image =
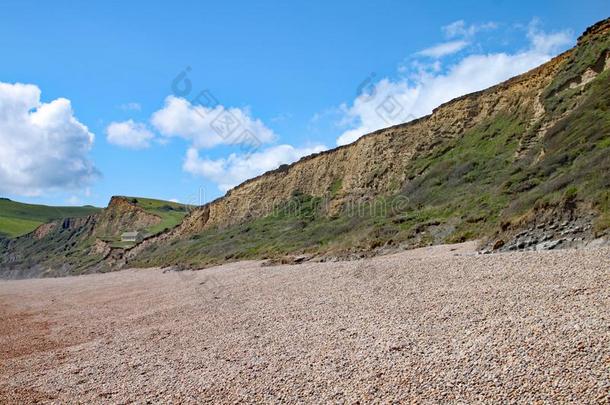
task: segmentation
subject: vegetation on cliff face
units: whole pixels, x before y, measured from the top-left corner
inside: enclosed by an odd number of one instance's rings
[[[505,105],[462,131],[458,136],[440,137],[427,148],[422,147],[403,162],[395,162],[395,172],[388,170],[388,163],[371,161],[365,184],[393,183],[384,194],[345,187],[347,174],[334,174],[325,195],[313,195],[297,188],[287,206],[300,207],[292,210],[276,210],[255,220],[206,226],[210,214],[198,221],[204,225],[197,230],[177,234],[168,240],[146,246],[129,264],[145,266],[172,264],[195,267],[231,260],[272,257],[288,254],[307,254],[323,256],[347,256],[360,253],[368,254],[397,247],[413,247],[431,244],[490,238],[513,226],[518,227],[522,220],[534,211],[563,209],[568,201],[595,218],[590,238],[604,235],[610,226],[608,208],[610,181],[610,73],[608,69],[610,37],[606,27],[592,37],[582,37],[579,46],[553,63],[558,66],[547,79],[531,81],[540,88],[507,99]],[[511,84],[499,91],[511,93]],[[475,106],[470,115],[481,115]],[[400,145],[401,140],[395,138],[394,145]],[[386,209],[368,209],[383,205]]]
[[[136,197],[114,196],[108,206],[101,214],[94,234],[100,239],[117,244],[120,240],[120,236],[123,232],[130,231],[141,231],[147,236],[155,235],[161,232],[170,230],[179,224],[187,213],[187,207],[181,204],[167,201]]]
[[[161,221],[146,228],[144,231],[150,235],[153,235],[171,229],[180,224],[183,219],[186,215],[188,211],[187,206],[182,204],[170,201],[136,197],[125,197],[144,210],[149,213],[158,216],[161,220]]]
[[[484,238],[498,228],[501,222],[515,221],[535,206],[559,204],[569,195],[599,211],[595,232],[601,232],[608,228],[608,198],[610,186],[610,115],[607,111],[610,100],[608,71],[589,87],[580,106],[550,129],[542,142],[520,161],[515,156],[532,115],[527,110],[498,115],[465,132],[461,138],[441,143],[428,153],[413,160],[408,170],[412,173],[420,173],[406,183],[399,193],[356,204],[346,204],[333,216],[328,209],[336,195],[335,186],[325,198],[297,194],[284,206],[265,217],[233,226],[208,229],[187,238],[176,238],[170,242],[151,246],[130,264],[141,266],[178,264],[190,267],[199,267],[231,260],[272,257],[289,254],[311,254],[341,256],[400,246],[411,247]],[[535,159],[545,149],[545,159]]]
[[[79,274],[85,271],[94,271],[94,266],[98,266],[104,258],[104,254],[91,249],[95,240],[93,233],[95,222],[95,215],[87,217],[59,220],[43,225],[31,234],[10,240],[0,241],[0,250],[2,254],[0,266],[5,276],[11,276],[12,271],[18,275],[23,274],[34,274],[40,276],[50,275],[54,276],[70,274]]]
[[[375,249],[383,244],[393,243],[389,238],[399,230],[398,222],[392,224],[392,218],[399,218],[405,201],[398,198],[380,198],[361,204],[343,207],[341,211],[333,215],[330,211],[332,195],[322,198],[296,192],[291,199],[279,205],[268,215],[244,223],[223,228],[207,229],[188,238],[175,239],[167,243],[154,244],[139,254],[129,265],[148,266],[174,264],[190,267],[199,267],[229,260],[238,260],[258,258],[270,258],[292,253],[318,254],[322,252],[356,252]]]
[[[192,267],[198,267],[228,260],[271,257],[289,254],[323,254],[338,256],[369,253],[398,246],[413,247],[437,243],[461,241],[478,237],[496,225],[501,211],[509,204],[509,196],[503,191],[503,179],[510,178],[510,164],[518,144],[518,137],[527,118],[517,114],[512,117],[503,115],[477,126],[458,139],[437,146],[432,152],[413,161],[410,171],[423,173],[408,182],[400,192],[363,201],[349,200],[335,213],[329,212],[337,193],[334,186],[325,197],[317,197],[296,193],[290,200],[267,216],[237,225],[207,229],[188,238],[177,238],[169,243],[153,245],[137,257],[131,264],[138,266],[177,264]]]

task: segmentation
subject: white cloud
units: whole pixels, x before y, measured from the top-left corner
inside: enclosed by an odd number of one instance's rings
[[[150,141],[154,138],[154,134],[146,128],[145,124],[137,123],[130,119],[130,120],[122,122],[113,122],[106,128],[107,140],[110,143],[120,146],[133,149],[142,149],[150,146]]]
[[[191,141],[193,146],[198,149],[214,147],[223,144],[254,144],[259,145],[273,141],[276,137],[273,131],[266,126],[258,119],[252,118],[248,109],[228,108],[219,105],[213,108],[209,108],[198,105],[194,105],[182,98],[171,96],[166,98],[164,107],[152,115],[151,122],[162,135],[168,137],[180,137]]]
[[[180,203],[179,199],[173,198],[169,199],[170,202],[176,203]]]
[[[418,109],[416,102],[422,90],[416,86],[410,86],[407,81],[393,82],[385,78],[376,84],[370,93],[366,93],[356,98],[350,108],[346,105],[340,106],[344,113],[342,124],[354,127],[346,131],[337,139],[337,145],[343,145],[353,142],[366,133],[414,118],[408,115]]]
[[[305,155],[325,149],[327,147],[318,146],[311,148],[295,148],[289,145],[280,145],[259,151],[264,144],[272,142],[277,138],[274,132],[259,119],[253,118],[248,109],[228,108],[221,105],[210,107],[199,105],[180,97],[167,96],[163,107],[151,116],[150,121],[155,130],[161,135],[155,139],[160,143],[165,143],[174,136],[187,140],[190,144],[183,166],[184,171],[209,179],[217,184],[220,190],[225,191],[248,179],[285,163],[290,163]],[[122,146],[136,148],[146,148],[155,135],[143,125],[130,120],[125,122],[112,122],[107,129],[107,141]],[[234,153],[225,158],[214,160],[199,157],[199,150],[213,148],[222,145],[236,145],[243,151],[255,151],[251,153]],[[282,114],[273,120],[280,121],[290,117]]]
[[[473,38],[477,33],[484,31],[492,30],[497,28],[497,24],[493,22],[489,22],[481,24],[473,24],[469,25],[463,20],[458,20],[441,28],[446,38],[455,39],[455,40],[444,42],[428,48],[416,53],[416,55],[434,58],[439,58],[453,54],[458,52],[470,45]]]
[[[452,54],[460,51],[466,47],[469,43],[463,40],[459,40],[455,41],[451,41],[439,44],[429,48],[427,48],[417,53],[419,55],[434,58],[438,58]]]
[[[187,172],[201,176],[217,184],[219,190],[226,191],[248,179],[277,168],[281,165],[293,163],[304,156],[323,151],[328,148],[323,145],[316,145],[311,147],[297,148],[290,145],[278,145],[247,155],[230,154],[227,158],[215,159],[200,158],[199,153],[196,148],[190,148],[187,153],[183,168]]]
[[[337,138],[337,145],[343,145],[353,142],[363,135],[381,128],[405,122],[428,114],[439,105],[459,96],[484,89],[529,70],[547,61],[563,47],[573,42],[571,35],[567,32],[547,34],[541,31],[533,23],[527,34],[530,44],[527,49],[513,53],[471,54],[444,69],[437,63],[427,65],[417,61],[411,65],[410,74],[395,80],[385,78],[377,82],[369,92],[358,97],[348,106],[342,105],[344,114],[342,122],[350,127]],[[447,30],[448,35],[468,34],[477,29],[471,29],[460,23],[455,27]]]
[[[554,53],[561,48],[571,44],[573,41],[573,33],[570,31],[561,31],[548,34],[542,31],[539,27],[539,20],[535,19],[529,24],[527,35],[534,49],[541,53]]]
[[[87,157],[94,141],[94,136],[87,127],[78,121],[73,113],[70,101],[64,98],[59,98],[47,103],[40,102],[41,91],[36,85],[0,83],[0,192],[29,196],[39,195],[46,191],[53,191],[65,189],[75,189],[83,187],[100,174]]]
[[[444,26],[441,28],[447,38],[454,38],[459,37],[468,38],[473,36],[479,32],[488,30],[497,29],[497,24],[493,22],[489,22],[481,24],[472,24],[470,25],[466,24],[464,20],[459,20]]]

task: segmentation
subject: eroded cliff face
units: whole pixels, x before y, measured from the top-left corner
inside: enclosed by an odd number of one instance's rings
[[[241,184],[219,199],[195,210],[178,227],[127,252],[127,260],[136,259],[144,251],[152,256],[173,252],[165,247],[175,239],[182,240],[175,246],[185,252],[172,254],[177,261],[198,251],[192,246],[201,246],[206,252],[216,250],[205,241],[194,243],[192,239],[215,237],[208,231],[228,229],[260,219],[298,194],[329,199],[326,215],[333,216],[349,203],[371,201],[382,196],[402,195],[415,200],[410,209],[419,210],[413,219],[392,218],[394,230],[383,230],[384,225],[362,228],[361,232],[396,232],[406,246],[457,241],[486,236],[506,216],[526,210],[545,193],[559,193],[579,176],[566,168],[581,153],[587,153],[591,161],[599,163],[605,158],[594,149],[608,131],[601,126],[602,137],[580,130],[578,137],[596,137],[600,140],[582,139],[578,142],[589,149],[571,155],[556,142],[570,143],[568,125],[578,120],[581,107],[593,116],[597,113],[592,98],[605,96],[594,88],[603,87],[607,77],[597,80],[610,66],[609,36],[610,20],[605,20],[591,27],[579,38],[577,46],[536,69],[488,89],[458,98],[435,109],[430,116],[368,134],[352,144],[307,157],[289,166],[284,166]],[[468,161],[472,147],[493,150],[496,155],[480,154],[477,161]],[[393,236],[353,248],[370,249],[380,243],[395,243]],[[463,193],[481,192],[472,196],[472,201],[483,198],[470,208]],[[587,192],[598,192],[603,183],[587,184]],[[598,202],[587,201],[592,210],[600,210]],[[444,212],[428,213],[426,207],[436,207]],[[501,165],[480,159],[502,159]],[[518,234],[520,225],[516,223],[509,229]],[[242,236],[229,230],[226,237]],[[478,182],[476,188],[465,184],[471,181]],[[141,263],[163,263],[163,260],[155,260]],[[449,200],[454,196],[460,200],[454,204]],[[593,214],[587,216],[591,229]],[[450,195],[443,199],[433,193]],[[471,180],[456,181],[460,176]],[[249,232],[248,226],[240,232]]]
[[[5,241],[0,257],[0,278],[17,278],[33,276],[59,276],[98,271],[109,266],[102,262],[108,258],[112,250],[109,244],[100,238],[116,236],[125,231],[140,229],[159,223],[161,218],[146,211],[125,197],[113,197],[107,208],[97,214],[78,218],[67,218],[42,225],[30,233],[17,238]]]
[[[334,206],[338,206],[350,199],[369,199],[374,197],[399,191],[415,173],[408,172],[409,163],[416,157],[426,153],[442,141],[459,137],[467,130],[500,113],[513,113],[527,111],[532,117],[531,125],[535,125],[537,116],[542,118],[544,111],[538,99],[542,91],[549,84],[567,56],[565,54],[557,57],[545,65],[526,74],[484,91],[459,98],[436,109],[431,115],[410,123],[387,128],[367,135],[352,144],[304,158],[291,166],[273,171],[246,182],[228,192],[226,196],[193,212],[175,232],[176,235],[195,233],[210,227],[223,227],[262,216],[292,196],[295,191],[314,196],[328,196],[334,185],[340,184],[340,190],[334,190]]]
[[[610,18],[595,25],[579,38],[577,46],[536,69],[491,88],[459,98],[440,106],[427,117],[371,133],[349,145],[309,156],[289,166],[284,166],[241,184],[221,198],[192,211],[177,227],[153,236],[132,248],[111,247],[100,238],[160,223],[161,219],[120,196],[112,199],[108,208],[80,225],[63,222],[43,226],[27,237],[0,243],[1,257],[38,269],[97,271],[132,266],[174,266],[198,268],[223,261],[305,254],[320,259],[358,257],[425,245],[483,239],[487,250],[540,249],[577,246],[607,237],[610,232],[610,55]],[[374,205],[381,198],[387,200],[406,197],[408,204],[382,211],[355,215],[345,208],[354,203]],[[274,210],[292,201],[296,209],[288,215]]]
[[[99,236],[116,236],[123,232],[141,229],[160,223],[162,219],[157,215],[148,212],[127,198],[120,196],[113,196],[110,201],[108,207],[99,214],[95,232]]]
[[[47,276],[63,276],[71,274],[76,269],[83,269],[90,267],[93,271],[93,266],[103,259],[103,255],[95,255],[90,249],[90,241],[94,241],[94,231],[97,220],[97,213],[86,217],[68,218],[41,225],[31,233],[6,241],[4,250],[0,256],[0,278],[21,278]]]
[[[335,196],[334,206],[339,206],[347,199],[365,199],[398,191],[417,173],[407,172],[410,162],[444,140],[460,137],[469,129],[499,114],[527,114],[531,119],[523,134],[515,161],[524,157],[537,140],[543,138],[549,128],[580,104],[576,95],[574,105],[560,116],[549,117],[541,100],[542,94],[564,67],[574,50],[570,50],[534,70],[486,90],[458,98],[439,107],[431,115],[409,123],[388,128],[367,135],[352,144],[304,158],[292,165],[270,172],[246,182],[231,190],[223,197],[193,212],[176,231],[175,235],[196,233],[211,227],[222,227],[246,221],[266,214],[279,204],[289,199],[295,191],[315,196],[328,196],[334,184],[342,185]],[[610,52],[607,51],[595,65],[588,67],[578,78],[571,78],[562,86],[573,87],[583,87],[610,66]],[[577,48],[589,43],[604,40],[610,30],[610,18],[591,27],[579,38]]]

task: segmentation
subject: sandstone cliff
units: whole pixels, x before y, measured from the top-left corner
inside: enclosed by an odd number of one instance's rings
[[[136,204],[131,198],[119,196],[115,196],[111,198],[108,206],[98,217],[96,232],[99,236],[109,236],[118,235],[123,232],[127,231],[138,230],[160,223],[162,219],[160,216],[148,212]]]
[[[525,114],[531,117],[519,140],[521,146],[516,160],[525,155],[528,149],[534,146],[531,139],[526,139],[531,129],[544,123],[544,128],[536,130],[535,138],[544,138],[545,130],[553,125],[558,117],[547,117],[541,98],[543,92],[553,81],[575,50],[571,50],[532,71],[486,90],[464,96],[438,107],[431,115],[412,122],[380,130],[365,136],[352,144],[307,157],[287,167],[272,171],[248,181],[229,191],[227,195],[193,212],[176,231],[176,235],[195,233],[210,227],[231,225],[267,214],[279,204],[291,198],[295,191],[315,196],[328,195],[333,185],[339,183],[341,187],[336,196],[338,205],[345,199],[370,198],[399,191],[417,173],[409,172],[410,161],[432,150],[434,146],[446,140],[462,136],[468,130],[500,113],[507,114]],[[610,20],[605,20],[589,28],[578,40],[578,46],[607,37],[610,27]],[[559,87],[578,87],[590,82],[600,73],[592,66],[586,68],[581,77],[571,78]],[[603,70],[608,68],[610,60],[606,51],[603,56]]]
[[[532,225],[526,219],[534,212],[562,210],[569,197],[588,223],[577,226],[571,222],[557,233],[545,233],[540,242],[533,236],[525,247],[572,246],[574,241],[588,242],[605,234],[610,221],[606,219],[610,163],[608,157],[610,118],[607,112],[610,57],[610,20],[605,20],[588,29],[578,40],[577,46],[536,69],[486,90],[461,97],[438,107],[430,116],[368,134],[352,144],[310,156],[248,181],[231,190],[223,197],[193,211],[178,227],[127,252],[127,261],[135,266],[182,264],[195,267],[220,261],[304,253],[322,258],[329,253],[345,257],[432,244],[486,238],[492,247],[516,248],[525,244],[510,241]],[[345,207],[372,204],[385,197],[389,199],[401,197],[409,202],[393,212],[371,213],[355,218]],[[278,214],[275,209],[293,201],[299,206],[295,215]],[[566,229],[578,229],[576,236]],[[548,222],[534,227],[553,226]]]

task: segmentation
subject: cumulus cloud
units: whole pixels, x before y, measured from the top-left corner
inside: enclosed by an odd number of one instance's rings
[[[286,144],[274,146],[251,154],[231,154],[226,158],[216,159],[200,158],[197,148],[190,148],[187,153],[183,168],[186,172],[201,176],[217,184],[219,190],[226,191],[248,179],[277,168],[281,165],[292,163],[304,156],[323,151],[327,149],[324,145],[317,145],[310,147],[298,148]]]
[[[530,44],[526,49],[513,53],[503,53],[471,54],[446,67],[441,66],[439,61],[429,65],[415,60],[406,74],[395,80],[387,78],[381,79],[365,93],[361,94],[349,105],[342,105],[343,116],[342,123],[348,127],[337,139],[337,145],[343,145],[353,142],[363,135],[378,129],[405,122],[428,114],[439,105],[459,96],[486,88],[529,70],[547,61],[562,48],[574,42],[569,32],[561,32],[548,34],[538,29],[537,24],[533,23],[526,34]],[[448,36],[468,35],[482,29],[480,25],[473,27],[459,22],[445,29]]]
[[[224,107],[218,104],[213,106],[203,105],[173,95],[167,97],[162,108],[151,115],[150,123],[158,135],[153,134],[144,124],[137,123],[132,120],[112,123],[107,127],[107,138],[109,142],[125,147],[138,148],[148,147],[151,139],[163,144],[173,137],[182,138],[190,144],[183,165],[183,170],[192,174],[201,176],[215,183],[221,191],[225,191],[250,178],[276,168],[282,164],[291,163],[303,156],[326,149],[326,146],[318,145],[313,147],[297,148],[290,145],[281,145],[260,149],[266,144],[273,142],[277,139],[276,134],[259,119],[253,117],[248,109]],[[224,158],[216,159],[200,158],[200,150],[210,149],[224,145],[235,146],[239,151]],[[280,121],[286,119],[288,115],[274,117],[273,121]]]
[[[250,113],[247,109],[233,108],[226,108],[220,105],[210,108],[200,105],[194,105],[186,99],[172,96],[166,98],[164,107],[153,114],[151,121],[155,128],[165,137],[179,137],[189,140],[196,149],[211,148],[224,144],[230,145],[243,144],[262,144],[270,142],[276,139],[275,133],[260,120],[251,117]]]
[[[451,41],[443,43],[437,45],[423,50],[417,53],[419,55],[434,58],[438,58],[449,55],[453,54],[460,51],[466,47],[469,43],[463,40],[458,40],[456,41]]]
[[[94,135],[81,123],[75,117],[69,100],[62,97],[45,104],[40,101],[41,91],[37,86],[29,84],[12,84],[0,82],[0,157],[0,192],[29,196],[39,195],[46,191],[81,188],[92,181],[99,173],[89,159],[88,154],[94,141]]]
[[[150,146],[150,141],[154,138],[154,134],[146,128],[145,124],[137,123],[130,119],[130,120],[122,122],[113,122],[106,128],[107,140],[109,143],[128,148],[135,149],[142,149]]]

